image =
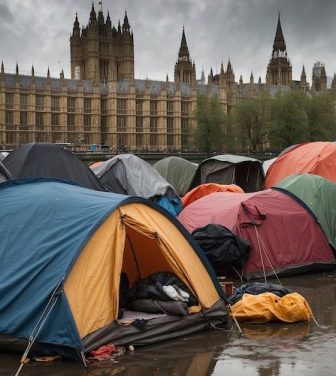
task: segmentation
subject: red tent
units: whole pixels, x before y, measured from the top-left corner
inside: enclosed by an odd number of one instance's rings
[[[259,278],[264,275],[281,274],[292,274],[305,271],[335,266],[335,258],[326,238],[320,227],[315,221],[311,213],[295,199],[277,190],[268,189],[264,191],[249,193],[233,193],[223,192],[210,194],[192,203],[181,212],[178,218],[191,233],[194,229],[205,226],[211,223],[223,225],[244,239],[249,241],[251,246],[250,256],[241,274],[247,279]]]
[[[336,182],[336,142],[312,142],[303,144],[296,145],[278,157],[272,164],[267,171],[265,179],[265,187],[270,188],[278,183],[287,176],[299,173],[310,173],[321,176],[330,180]]]

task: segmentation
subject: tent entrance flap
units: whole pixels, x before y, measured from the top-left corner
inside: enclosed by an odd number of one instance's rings
[[[189,242],[183,234],[168,218],[147,205],[141,204],[130,204],[119,207],[122,218],[122,222],[125,227],[127,235],[130,238],[133,249],[131,249],[129,242],[126,240],[122,271],[127,273],[131,285],[138,279],[137,265],[135,265],[133,251],[135,252],[142,279],[152,273],[165,271],[174,273],[194,294],[204,308],[210,308],[219,298],[218,293],[208,272],[197,254]]]
[[[175,274],[193,291],[188,280],[188,278],[179,264],[179,260],[175,259],[174,254],[170,251],[169,247],[156,231],[152,231],[141,223],[138,222],[133,218],[127,215],[122,215],[122,221],[126,230],[126,238],[124,260],[122,271],[127,273],[130,283],[133,284],[138,278],[144,278],[156,272],[167,271]]]

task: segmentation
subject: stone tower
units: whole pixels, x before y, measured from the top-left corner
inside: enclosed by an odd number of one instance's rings
[[[300,80],[299,89],[304,92],[307,92],[308,87],[306,77],[305,67],[303,66],[301,75]]]
[[[80,29],[77,13],[76,15],[70,40],[71,77],[89,80],[96,82],[111,80],[134,79],[134,44],[133,37],[126,12],[124,18],[123,25],[118,24],[118,29],[112,25],[109,13],[107,13],[106,21],[101,7],[98,12],[98,17],[92,2],[92,8],[90,13],[89,22],[87,26]]]
[[[312,91],[318,92],[327,90],[327,77],[326,73],[325,66],[324,64],[320,62],[316,62],[313,67],[312,76]]]
[[[183,28],[180,49],[178,55],[178,59],[175,65],[174,72],[174,81],[177,83],[196,83],[196,71],[195,64],[191,61],[187,44],[185,35],[184,26]]]
[[[286,45],[283,34],[281,25],[280,16],[279,12],[277,27],[273,45],[272,55],[267,68],[266,80],[266,84],[271,85],[291,85],[292,81],[292,67],[290,61],[287,57]]]

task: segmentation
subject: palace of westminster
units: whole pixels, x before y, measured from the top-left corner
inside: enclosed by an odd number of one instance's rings
[[[49,68],[46,77],[35,76],[33,66],[30,75],[21,75],[17,64],[15,74],[6,73],[2,62],[0,76],[0,149],[12,149],[21,144],[35,142],[73,143],[84,150],[91,144],[101,145],[115,151],[126,150],[131,152],[150,151],[195,151],[192,134],[197,125],[195,115],[197,96],[201,94],[217,98],[227,113],[238,103],[245,98],[256,97],[261,90],[266,90],[273,96],[279,91],[297,90],[318,92],[327,90],[327,78],[324,64],[314,64],[311,88],[307,82],[304,67],[299,81],[292,80],[292,65],[288,58],[279,15],[272,53],[267,69],[266,83],[254,82],[253,73],[248,83],[243,83],[242,76],[237,83],[230,60],[225,70],[222,63],[219,74],[214,75],[211,69],[206,83],[203,72],[200,80],[196,80],[196,68],[190,56],[183,28],[180,48],[174,70],[174,81],[164,81],[142,80],[134,78],[134,50],[133,35],[126,12],[122,25],[113,26],[108,12],[105,20],[102,8],[96,12],[92,3],[88,25],[81,28],[76,14],[70,41],[71,79],[66,79],[62,70],[59,78],[51,78]],[[331,87],[336,90],[336,80],[335,75]]]

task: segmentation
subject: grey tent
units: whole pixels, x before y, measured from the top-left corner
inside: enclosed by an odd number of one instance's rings
[[[264,161],[263,163],[263,167],[264,175],[266,175],[268,168],[274,163],[277,158],[276,156],[275,158],[269,159]]]
[[[1,161],[0,162],[0,183],[7,181],[12,179],[12,175],[11,174],[6,167],[5,167]]]
[[[264,181],[264,175],[261,161],[253,158],[242,156],[228,154],[216,156],[203,160],[198,167],[193,180],[190,186],[190,190],[201,184],[207,183],[230,184],[235,184],[242,188],[246,192],[252,192],[260,190]]]
[[[174,189],[159,173],[154,167],[142,159],[132,154],[120,154],[106,161],[91,166],[92,171],[94,172],[106,190],[111,192],[153,199],[160,205],[166,209],[172,214],[176,216],[181,211],[182,207],[181,201]]]
[[[188,191],[191,182],[194,176],[198,165],[191,162],[183,158],[175,156],[172,156],[161,159],[153,165],[161,175],[165,179],[174,187],[177,193],[181,196],[185,195]]]
[[[0,152],[0,161],[3,161],[5,157],[10,153],[6,152]]]
[[[71,152],[53,143],[28,143],[12,151],[3,161],[3,163],[11,173],[14,179],[29,177],[30,178],[52,178],[70,181],[87,188],[104,191],[104,188],[89,167],[85,164]]]

